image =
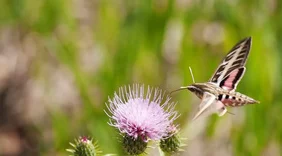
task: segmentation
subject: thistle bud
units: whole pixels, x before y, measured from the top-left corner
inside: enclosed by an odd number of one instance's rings
[[[97,145],[93,143],[93,140],[86,137],[80,137],[77,139],[75,139],[75,143],[70,143],[70,145],[74,148],[72,149],[67,149],[67,151],[72,153],[72,156],[97,156],[98,152],[99,153],[101,152],[97,149]]]
[[[160,147],[163,152],[168,153],[174,153],[179,151],[180,147],[180,141],[178,136],[176,135],[178,134],[175,134],[167,138],[161,140],[160,143]]]
[[[181,146],[181,144],[179,136],[177,135],[177,131],[176,127],[172,125],[173,126],[169,126],[168,130],[170,135],[167,135],[169,136],[163,138],[160,142],[160,146],[161,150],[165,153],[167,153],[171,154],[179,151]]]

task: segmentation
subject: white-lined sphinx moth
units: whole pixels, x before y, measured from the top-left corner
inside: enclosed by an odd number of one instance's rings
[[[194,121],[198,117],[205,112],[212,112],[212,113],[216,112],[220,116],[224,115],[227,111],[226,106],[236,107],[237,106],[241,106],[247,104],[254,104],[259,102],[245,95],[235,91],[236,87],[246,71],[245,64],[248,57],[251,45],[251,36],[242,40],[235,45],[226,56],[221,63],[209,81],[205,83],[194,83],[190,85],[185,87],[181,87],[181,89],[187,89],[197,95],[202,100],[199,106],[199,109],[193,119]]]

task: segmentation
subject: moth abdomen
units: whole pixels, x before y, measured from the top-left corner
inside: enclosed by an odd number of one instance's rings
[[[217,99],[221,101],[225,106],[232,106],[230,107],[242,106],[246,104],[252,104],[259,103],[259,102],[247,96],[237,92],[230,92],[223,94],[219,94]]]

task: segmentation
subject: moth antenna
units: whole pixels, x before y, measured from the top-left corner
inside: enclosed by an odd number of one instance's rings
[[[189,67],[190,72],[192,79],[193,83],[195,83],[195,82],[192,70],[190,66]]]
[[[179,87],[181,88],[171,91],[169,95],[170,95],[175,92],[187,89],[187,87]],[[192,70],[190,66],[189,67],[190,72],[192,79],[193,83],[195,83],[195,82]]]

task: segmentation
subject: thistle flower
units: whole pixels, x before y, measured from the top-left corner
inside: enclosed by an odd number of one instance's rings
[[[67,149],[67,151],[72,153],[72,156],[95,156],[100,153],[102,152],[98,150],[97,144],[93,143],[93,140],[88,138],[89,137],[80,137],[77,139],[75,139],[75,143],[70,143],[71,147],[72,145],[74,149]]]
[[[146,148],[148,140],[158,140],[168,135],[167,129],[178,116],[177,112],[174,109],[175,104],[170,102],[170,98],[165,95],[161,90],[148,87],[146,93],[144,89],[144,85],[133,85],[133,87],[121,87],[119,90],[119,94],[115,93],[113,99],[109,99],[108,109],[111,114],[109,116],[111,119],[109,123],[111,126],[115,127],[123,134],[124,138],[123,142],[125,149],[131,149],[125,146],[136,146],[136,142],[131,141],[138,141],[140,146],[143,142],[144,143],[141,149],[138,154],[144,152]],[[131,152],[127,150],[128,154],[134,154],[128,152]]]

